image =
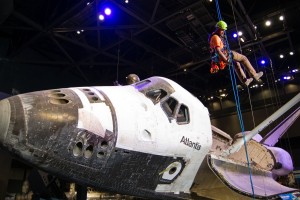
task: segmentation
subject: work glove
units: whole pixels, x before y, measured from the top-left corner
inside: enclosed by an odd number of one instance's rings
[[[211,64],[210,72],[211,74],[216,73],[219,71],[219,68],[217,64],[213,62]]]

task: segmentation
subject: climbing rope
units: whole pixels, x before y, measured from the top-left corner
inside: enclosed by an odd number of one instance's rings
[[[119,81],[119,69],[120,55],[120,43],[118,44],[117,55],[117,59],[116,74],[116,80]]]
[[[252,173],[251,169],[250,164],[247,147],[244,130],[244,123],[242,118],[242,114],[241,112],[239,96],[237,87],[236,78],[234,71],[234,67],[232,62],[231,61],[229,68],[231,81],[235,99],[238,116],[240,125],[242,132],[244,144],[246,155],[247,162],[250,179],[251,186],[253,198],[255,198],[255,196],[252,178]],[[216,5],[218,16],[219,21],[223,19],[222,18],[219,5],[218,0],[216,0]],[[230,49],[227,37],[225,32],[224,36],[225,35],[226,46],[227,46],[229,53],[230,51]]]
[[[248,99],[250,104],[251,116],[252,116],[253,128],[255,128],[256,127],[255,122],[253,110],[252,99],[251,101],[251,96],[250,92],[249,87],[247,87]],[[231,5],[231,7],[234,19],[236,32],[238,32],[237,24],[236,22],[236,18],[234,10],[232,1],[230,1]],[[242,55],[243,52],[242,51],[241,43],[239,39],[238,41],[239,49]]]

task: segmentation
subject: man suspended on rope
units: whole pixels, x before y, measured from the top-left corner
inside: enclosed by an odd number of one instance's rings
[[[215,73],[219,71],[219,69],[223,70],[226,66],[228,64],[233,63],[235,70],[236,73],[240,81],[246,85],[247,86],[253,81],[253,77],[257,82],[263,74],[263,72],[261,72],[257,73],[249,61],[247,57],[241,54],[234,51],[229,51],[227,47],[226,46],[225,35],[225,30],[227,30],[227,23],[221,20],[217,23],[215,27],[216,27],[215,31],[210,35],[209,39],[210,47],[210,51],[212,58],[210,73]],[[241,66],[241,64],[243,64],[250,77],[248,80]]]

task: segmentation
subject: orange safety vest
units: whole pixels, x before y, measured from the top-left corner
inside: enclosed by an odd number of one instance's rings
[[[221,37],[217,34],[216,33],[212,33],[211,37],[209,37],[210,50],[212,62],[211,60],[211,67],[210,71],[211,73],[215,73],[218,72],[219,69],[223,70],[226,66],[226,63],[223,61],[219,59],[219,56],[215,49],[216,47],[220,47],[221,48],[221,52],[226,56],[228,56],[228,52],[226,47],[223,45],[226,44],[223,37]]]

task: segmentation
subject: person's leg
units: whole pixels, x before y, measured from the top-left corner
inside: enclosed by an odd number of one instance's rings
[[[241,83],[243,83],[248,86],[253,80],[252,78],[247,79],[245,74],[239,62],[233,61],[234,63],[234,68],[237,75]]]
[[[234,63],[234,68],[237,75],[239,79],[242,83],[245,82],[246,78],[247,79],[245,74],[239,62],[234,62],[233,65]]]
[[[245,66],[245,70],[249,73],[250,77],[254,77],[252,76],[256,75],[256,71],[255,70],[249,61],[247,57],[235,51],[232,51],[233,56],[233,60],[241,63]]]

